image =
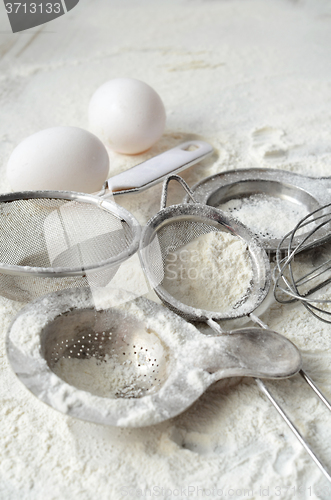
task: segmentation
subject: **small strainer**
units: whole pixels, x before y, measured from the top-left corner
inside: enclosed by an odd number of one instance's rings
[[[215,320],[235,319],[246,315],[266,329],[268,328],[253,313],[267,295],[270,285],[270,273],[269,260],[265,251],[252,234],[246,227],[220,210],[210,206],[198,203],[194,200],[194,195],[185,182],[180,177],[172,175],[164,182],[161,204],[161,209],[147,224],[143,231],[140,246],[140,254],[143,269],[156,293],[166,305],[186,319],[192,321],[206,321],[216,334],[223,332]],[[252,277],[245,294],[239,301],[224,311],[220,312],[216,309],[206,310],[195,307],[173,296],[172,290],[166,277],[167,273],[166,267],[171,253],[185,250],[185,246],[201,236],[214,232],[229,232],[233,235],[245,241],[252,266]],[[331,477],[325,467],[316,456],[298,430],[282,409],[261,380],[256,380],[259,387],[264,392],[326,477],[331,481]],[[166,207],[168,184],[173,179],[181,183],[193,203],[188,203]],[[331,405],[306,373],[301,368],[300,373],[308,384],[327,407],[331,411]],[[214,276],[215,286],[222,276]],[[201,290],[204,290],[204,283],[201,279]],[[197,266],[201,265],[201,261],[197,260]],[[239,279],[233,275],[233,280]],[[246,328],[247,334],[251,329]],[[199,259],[204,259],[202,254]]]
[[[164,303],[187,320],[194,321],[223,320],[243,317],[249,314],[260,305],[268,293],[270,285],[270,266],[266,253],[248,228],[220,210],[204,204],[196,203],[188,186],[182,178],[173,175],[168,177],[164,184],[161,203],[161,209],[147,224],[143,231],[140,246],[140,255],[143,269],[155,291]],[[229,233],[243,241],[247,246],[247,250],[252,268],[252,277],[244,297],[232,308],[221,311],[210,311],[190,306],[175,298],[168,289],[165,278],[168,259],[171,254],[177,252],[196,239],[212,232],[218,232]],[[171,179],[178,181],[192,199],[193,203],[187,203],[166,207],[168,185]],[[201,281],[201,287],[205,286]]]
[[[45,293],[66,288],[92,286],[105,286],[112,278],[121,263],[137,251],[139,245],[140,227],[137,221],[128,211],[107,199],[106,191],[108,187],[116,194],[141,191],[160,181],[170,172],[182,170],[202,159],[212,152],[212,147],[202,141],[193,140],[182,144],[135,167],[108,180],[99,196],[81,193],[54,191],[20,192],[0,196],[0,294],[10,299],[26,302]]]
[[[49,192],[38,192],[13,193],[0,196],[0,228],[1,232],[0,255],[0,294],[10,299],[25,302],[54,290],[91,285],[93,283],[99,286],[105,285],[110,281],[117,269],[119,264],[135,253],[139,245],[140,229],[139,223],[128,211],[109,200],[105,200],[96,196],[69,192]]]

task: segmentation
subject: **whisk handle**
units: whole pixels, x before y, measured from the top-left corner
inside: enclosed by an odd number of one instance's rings
[[[104,187],[109,189],[113,195],[142,191],[160,182],[172,173],[181,171],[200,161],[213,152],[213,147],[209,144],[203,141],[197,140],[192,140],[183,143],[167,151],[152,158],[129,169],[107,180]]]

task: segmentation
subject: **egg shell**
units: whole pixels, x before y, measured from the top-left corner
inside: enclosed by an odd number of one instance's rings
[[[90,101],[89,108],[89,128],[94,133],[108,146],[116,152],[127,154],[136,154],[146,151],[163,135],[166,119],[165,108],[160,97],[152,87],[142,81],[130,78],[116,78],[105,83],[95,91]]]
[[[26,138],[15,148],[10,157],[7,166],[7,176],[11,187],[14,191],[37,190],[65,190],[92,193],[100,190],[108,175],[109,167],[109,158],[106,148],[96,136],[81,128],[66,126],[59,126],[40,131]]]

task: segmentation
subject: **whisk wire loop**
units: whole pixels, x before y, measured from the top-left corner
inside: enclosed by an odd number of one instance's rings
[[[276,252],[276,265],[273,276],[274,282],[274,296],[279,303],[286,304],[300,301],[313,316],[325,323],[331,323],[331,311],[328,307],[331,301],[328,297],[317,296],[316,292],[323,290],[331,283],[331,251],[330,244],[331,222],[331,204],[330,203],[313,211],[307,215],[288,233],[284,237],[280,243]],[[284,257],[283,242],[288,239],[287,249]]]

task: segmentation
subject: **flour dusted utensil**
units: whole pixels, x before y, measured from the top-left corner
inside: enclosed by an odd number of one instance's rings
[[[331,245],[329,240],[331,216],[330,210],[331,203],[314,211],[300,221],[286,237],[287,243],[286,254],[281,250],[283,246],[281,241],[276,254],[276,267],[274,275],[274,295],[277,301],[284,304],[299,300],[309,312],[322,321],[331,324],[330,291],[326,288],[331,282]],[[327,298],[323,297],[324,292]],[[327,231],[327,237],[324,236]]]
[[[267,295],[270,283],[270,274],[269,261],[266,253],[249,230],[240,223],[220,210],[210,206],[197,203],[192,192],[184,181],[180,177],[173,175],[168,177],[164,184],[160,211],[147,224],[142,233],[140,248],[140,253],[143,269],[156,293],[167,306],[189,321],[205,321],[218,334],[223,331],[215,320],[235,319],[247,315],[267,331],[267,327],[253,313]],[[225,310],[215,309],[205,309],[185,303],[173,295],[173,289],[168,275],[169,255],[175,253],[176,261],[181,258],[179,252],[184,251],[184,259],[187,259],[187,253],[188,244],[195,241],[200,237],[214,232],[229,233],[246,242],[252,268],[251,281],[245,294]],[[261,380],[257,380],[258,386],[264,392],[326,477],[331,481],[331,476],[274,398]],[[181,183],[191,199],[192,203],[183,204],[166,207],[168,184],[173,179]],[[331,410],[330,404],[304,371],[300,369],[300,373],[308,384],[327,407]],[[196,256],[195,262],[192,259],[192,268],[200,264],[204,255]],[[200,288],[203,296],[204,283],[201,279]],[[221,276],[214,276],[215,287],[217,280]],[[170,262],[175,260],[171,255]],[[177,272],[182,272],[180,267]],[[221,297],[221,286],[219,289]],[[235,281],[236,277],[231,280]]]
[[[255,233],[266,250],[274,253],[278,247],[282,250],[286,250],[288,242],[283,237],[306,215],[331,201],[331,178],[315,178],[293,173],[288,171],[275,169],[243,169],[219,173],[204,179],[191,188],[198,203],[204,203],[222,209],[237,218]],[[293,244],[297,245],[299,241],[296,234]],[[327,237],[328,231],[326,227],[324,237]],[[184,201],[190,201],[187,196]]]
[[[138,427],[156,424],[177,415],[187,409],[213,383],[219,379],[236,376],[255,376],[271,378],[290,377],[301,368],[301,355],[292,343],[280,335],[271,331],[263,332],[258,328],[233,332],[213,337],[202,335],[195,327],[166,308],[143,297],[135,298],[120,290],[104,290],[99,296],[96,309],[96,296],[91,290],[82,288],[51,293],[32,302],[22,309],[11,324],[6,338],[7,354],[14,371],[27,388],[40,399],[57,410],[68,415],[97,423],[127,427]]]
[[[36,191],[12,193],[0,196],[0,294],[11,299],[25,302],[53,290],[92,285],[103,286],[111,280],[119,265],[137,251],[139,245],[140,227],[135,218],[126,210],[106,198],[112,194],[119,194],[142,191],[160,181],[170,172],[182,170],[199,161],[212,152],[212,147],[203,141],[193,140],[182,144],[135,167],[108,180],[99,195],[60,191]]]

